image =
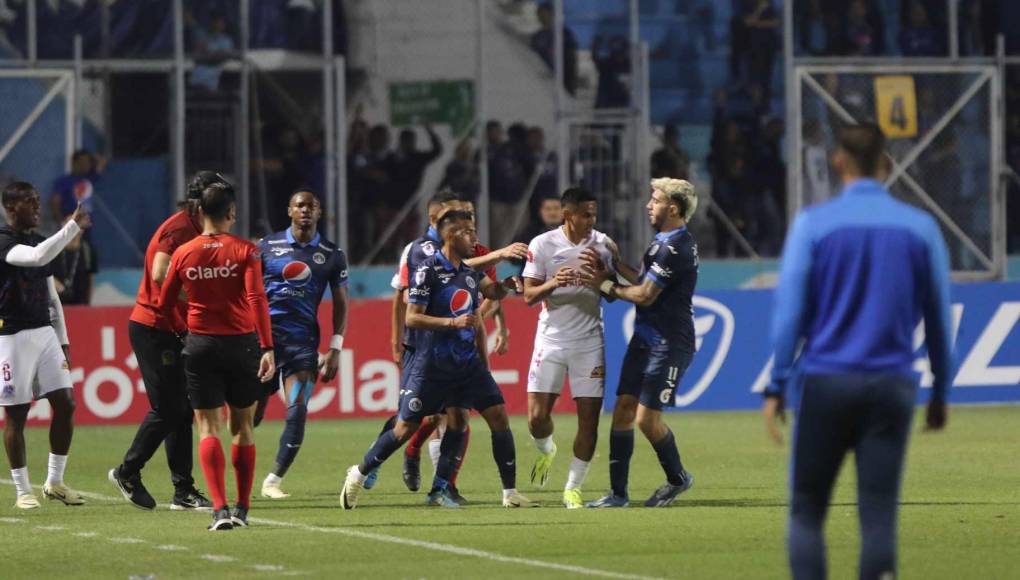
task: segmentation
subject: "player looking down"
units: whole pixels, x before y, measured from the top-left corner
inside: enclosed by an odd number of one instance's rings
[[[406,355],[398,418],[393,428],[381,434],[360,463],[349,468],[342,492],[341,502],[345,510],[355,508],[367,474],[380,465],[412,435],[424,418],[445,410],[447,425],[441,444],[441,456],[426,505],[458,507],[448,493],[449,482],[462,450],[469,409],[477,409],[491,427],[493,455],[498,467],[503,488],[503,506],[508,507],[529,507],[536,505],[516,491],[516,462],[514,442],[501,392],[489,372],[476,342],[480,322],[475,313],[482,296],[497,300],[506,294],[505,285],[515,285],[511,279],[501,286],[465,264],[476,242],[473,215],[453,210],[441,215],[436,228],[444,243],[442,249],[421,263],[414,273],[408,293],[406,324],[417,331],[413,351]]]
[[[652,195],[646,207],[651,225],[658,231],[644,255],[640,274],[634,285],[622,286],[610,280],[610,273],[595,252],[587,251],[589,266],[595,273],[593,282],[611,299],[621,299],[637,305],[634,331],[623,361],[610,433],[610,468],[611,492],[587,507],[626,507],[629,503],[627,486],[634,441],[633,429],[635,422],[652,445],[667,479],[645,503],[645,507],[666,507],[693,485],[694,477],[684,469],[672,430],[662,421],[662,408],[674,405],[676,390],[695,352],[695,340],[692,300],[698,273],[698,257],[697,246],[687,226],[697,207],[697,199],[693,186],[685,180],[661,178],[651,181]]]

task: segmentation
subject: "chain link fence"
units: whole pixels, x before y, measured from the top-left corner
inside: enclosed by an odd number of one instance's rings
[[[838,193],[840,185],[828,166],[841,127],[867,121],[879,123],[888,139],[887,155],[891,172],[886,184],[895,196],[934,215],[942,228],[950,253],[952,267],[959,277],[995,277],[1003,270],[1002,239],[1004,232],[997,152],[1001,138],[995,128],[1002,126],[993,105],[999,88],[997,70],[990,66],[896,66],[815,65],[797,67],[798,112],[794,161],[799,165],[798,177],[792,192],[792,210],[823,201]]]

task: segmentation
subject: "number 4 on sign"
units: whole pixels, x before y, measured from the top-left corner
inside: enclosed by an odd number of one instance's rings
[[[876,115],[880,126],[887,138],[908,138],[917,136],[917,112],[915,86],[913,76],[881,76],[874,79],[874,88],[876,107]]]

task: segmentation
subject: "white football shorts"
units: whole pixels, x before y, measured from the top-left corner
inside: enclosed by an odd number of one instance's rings
[[[47,326],[33,329],[23,330],[11,335],[0,335],[0,406],[10,406],[26,404],[41,398],[54,391],[72,388],[71,375],[59,341],[53,328]]]
[[[567,345],[550,344],[537,337],[529,370],[527,392],[561,394],[565,378],[569,376],[570,390],[573,398],[602,398],[604,394],[605,370],[604,345],[578,347]]]

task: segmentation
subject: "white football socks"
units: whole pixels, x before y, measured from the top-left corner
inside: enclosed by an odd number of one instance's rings
[[[568,477],[565,489],[579,489],[582,487],[590,468],[590,462],[584,461],[574,457],[569,465]]]
[[[428,452],[434,468],[434,472],[437,469],[441,454],[441,438],[433,439],[428,441]]]
[[[554,447],[553,436],[549,434],[549,436],[542,438],[532,438],[535,444],[537,449],[543,454],[547,454],[551,453]]]
[[[27,466],[20,468],[11,470],[12,478],[14,482],[18,496],[25,495],[29,495],[33,493],[32,487],[29,480],[29,475]]]
[[[50,452],[48,462],[48,470],[46,482],[47,485],[62,484],[68,455],[57,455]]]
[[[282,482],[282,478],[273,473],[269,473],[265,479],[263,485],[278,485]]]

